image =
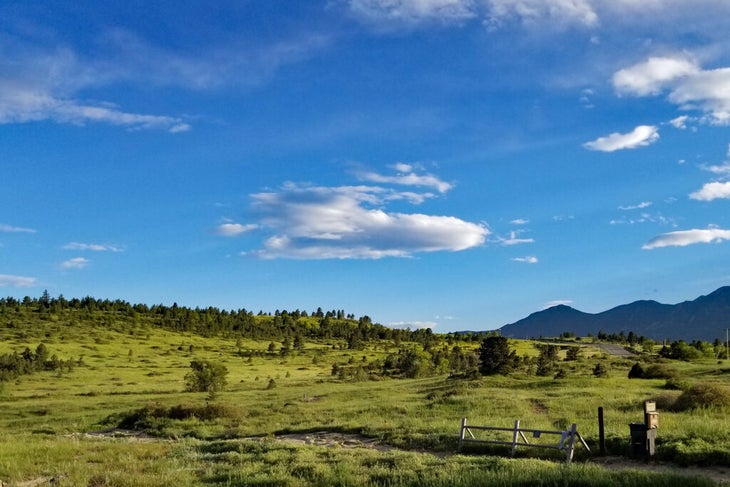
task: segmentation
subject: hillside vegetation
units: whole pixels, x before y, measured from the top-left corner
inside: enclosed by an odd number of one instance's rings
[[[257,313],[129,304],[119,301],[44,297],[0,301],[0,479],[14,486],[42,482],[71,486],[260,485],[672,485],[713,485],[708,479],[638,470],[609,471],[597,464],[597,407],[605,407],[608,454],[624,456],[629,453],[629,422],[642,421],[642,402],[654,398],[660,410],[657,459],[688,465],[730,466],[730,431],[726,385],[730,367],[707,352],[677,361],[636,344],[637,357],[628,360],[606,355],[594,340],[576,339],[566,343],[509,340],[477,335],[438,335],[426,330],[393,330],[341,311]],[[455,454],[461,417],[469,417],[469,423],[509,427],[519,418],[524,427],[555,430],[575,424],[595,454],[579,449],[573,465],[562,465],[563,453],[524,448],[518,451],[518,459],[508,459],[509,449],[495,447]],[[276,440],[286,434],[310,435],[319,432],[357,435],[354,447],[305,446]],[[225,379],[212,388],[200,377],[204,372]],[[365,448],[372,439],[380,448]]]

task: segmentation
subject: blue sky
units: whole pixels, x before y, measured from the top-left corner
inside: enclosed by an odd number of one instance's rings
[[[714,0],[361,0],[177,2],[5,0],[0,7],[0,295],[59,295],[257,311],[339,309],[392,326],[431,327],[436,331],[496,328],[559,302],[592,313],[641,298],[674,303],[708,293],[730,281],[730,3]]]

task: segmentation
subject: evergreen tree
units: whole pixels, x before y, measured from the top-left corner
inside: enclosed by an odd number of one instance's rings
[[[507,374],[513,370],[517,361],[517,356],[514,350],[511,351],[509,347],[509,340],[501,336],[487,336],[482,342],[479,352],[479,370],[482,375],[486,375]]]

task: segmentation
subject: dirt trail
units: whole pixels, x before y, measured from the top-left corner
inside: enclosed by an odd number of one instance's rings
[[[234,441],[279,441],[297,445],[306,445],[335,448],[366,448],[386,452],[398,449],[376,439],[354,434],[321,431],[316,432],[293,434],[286,434],[273,437],[253,437],[243,438]],[[692,477],[704,476],[723,486],[730,486],[730,467],[681,467],[676,465],[656,462],[649,463],[628,459],[624,457],[607,456],[590,458],[589,462],[613,470],[621,470],[632,469],[677,474]],[[106,430],[86,433],[80,436],[95,439],[110,439],[132,441],[162,441],[159,439],[139,432],[114,428]],[[56,477],[41,477],[24,482],[13,484],[19,487],[33,487],[51,485],[60,478]],[[441,457],[448,457],[455,453],[419,450],[420,453],[426,453]],[[4,483],[0,480],[0,487],[6,487]]]

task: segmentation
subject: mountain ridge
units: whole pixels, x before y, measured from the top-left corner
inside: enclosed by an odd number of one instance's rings
[[[711,341],[717,338],[724,340],[725,329],[730,327],[730,286],[723,286],[710,293],[689,301],[685,301],[675,304],[666,304],[651,300],[639,300],[617,306],[598,313],[587,313],[563,304],[532,313],[525,318],[504,326],[499,329],[503,336],[518,338],[545,337],[553,337],[565,332],[572,332],[579,336],[594,335],[601,331],[607,333],[633,332],[656,340],[702,340]]]

